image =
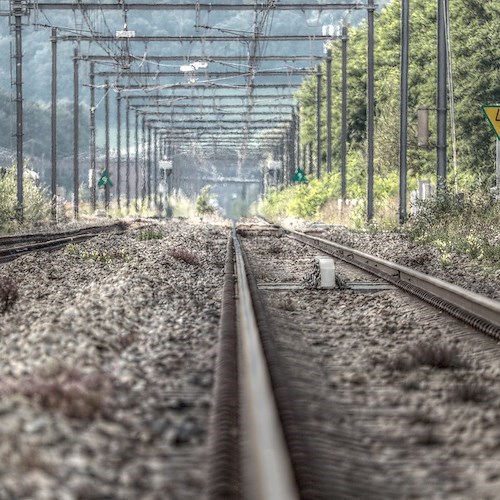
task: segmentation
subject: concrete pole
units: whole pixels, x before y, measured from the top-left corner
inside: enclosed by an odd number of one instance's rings
[[[446,34],[446,25],[445,21],[447,4],[446,0],[438,0],[438,5],[437,50],[438,63],[437,70],[437,195],[441,194],[446,189],[447,173],[447,57]]]
[[[329,48],[327,52],[326,63],[326,104],[327,108],[326,112],[327,138],[327,173],[331,173],[332,169],[332,111],[331,109],[332,105],[331,101],[332,85],[332,77],[331,73],[332,69],[332,52]]]
[[[51,216],[53,221],[56,221],[57,217],[57,29],[53,27],[51,33],[52,63],[51,96]]]
[[[97,165],[96,164],[96,119],[95,115],[96,111],[95,104],[95,62],[90,62],[90,72],[89,76],[90,84],[90,164],[91,172],[90,187],[92,211],[95,212],[97,207],[96,186],[97,179],[96,172]]]
[[[135,113],[135,160],[134,164],[135,182],[135,208],[136,214],[139,210],[138,202],[139,198],[139,112],[136,108]]]
[[[79,57],[78,50],[76,47],[74,50],[73,64],[74,68],[74,104],[73,108],[74,118],[74,134],[73,165],[73,181],[74,198],[73,196],[74,204],[74,216],[77,220],[79,216],[79,136]]]
[[[158,131],[155,127],[154,131],[153,140],[153,183],[154,203],[155,211],[158,206],[158,189],[157,191],[158,183]]]
[[[104,89],[105,93],[105,170],[110,174],[110,127],[109,92],[109,82],[110,81],[106,80]],[[109,210],[110,200],[110,189],[107,183],[104,188],[105,198],[105,211]]]
[[[374,195],[373,191],[374,175],[374,117],[375,111],[374,90],[374,45],[375,41],[374,32],[374,15],[375,9],[374,0],[368,0],[368,45],[367,50],[368,54],[367,59],[367,161],[367,222],[372,222],[374,213]]]
[[[321,80],[322,74],[321,69],[321,65],[318,64],[317,69],[317,84],[316,88],[317,92],[316,99],[316,109],[317,113],[316,128],[317,135],[316,140],[316,146],[317,166],[316,175],[319,180],[321,176]]]
[[[141,207],[143,207],[146,199],[147,184],[146,167],[146,156],[147,152],[146,147],[146,118],[144,114],[142,117],[141,129],[142,135],[141,139],[142,145],[142,157],[141,168],[142,172]]]
[[[151,196],[152,192],[151,185],[152,163],[152,131],[150,126],[148,124],[147,129],[147,155],[146,159],[147,165],[147,195],[148,209],[152,208],[151,207]]]
[[[121,207],[121,102],[122,98],[120,90],[118,91],[117,96],[117,100],[116,104],[117,108],[117,169],[116,194],[117,200],[117,206],[119,210]]]
[[[342,202],[344,205],[347,195],[347,179],[346,181],[347,173],[347,89],[347,70],[348,28],[344,25],[342,28],[342,63],[341,61],[342,69],[342,98],[341,111],[342,115],[341,120],[341,194]]]
[[[399,220],[401,224],[404,223],[407,217],[407,157],[408,113],[408,82],[409,60],[409,0],[402,0],[401,11],[401,70],[400,93],[400,168],[399,191]]]
[[[17,169],[17,218],[19,222],[23,222],[24,215],[23,212],[23,166],[24,162],[23,153],[23,93],[22,70],[22,26],[23,4],[21,0],[15,0],[13,4],[13,11],[15,18],[15,58],[16,68],[15,72],[16,102],[16,147]]]
[[[295,115],[296,117],[296,149],[297,167],[301,166],[305,173],[305,169],[304,165],[300,165],[301,154],[300,133],[301,122],[300,117],[300,108],[301,107],[297,106]]]
[[[126,160],[126,180],[125,184],[126,196],[126,209],[128,215],[130,211],[130,104],[128,98],[126,98]]]

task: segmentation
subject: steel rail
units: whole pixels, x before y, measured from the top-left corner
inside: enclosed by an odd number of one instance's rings
[[[101,226],[89,226],[77,229],[51,233],[35,233],[17,234],[2,236],[0,236],[0,247],[24,243],[27,242],[41,242],[68,237],[81,235],[98,232],[105,232],[115,230],[123,230],[126,228],[126,224],[122,223],[116,223],[118,224],[113,224]]]
[[[0,249],[0,263],[11,261],[22,255],[36,251],[50,251],[59,249],[71,243],[79,243],[115,229],[121,231],[127,227],[123,224],[120,223],[106,226],[96,226],[89,228],[84,228],[71,232],[57,234],[23,235],[19,238],[27,238],[24,245],[17,246]],[[2,245],[16,244],[20,242],[18,237],[14,236],[2,239]]]
[[[458,286],[409,268],[321,238],[312,236],[290,229],[284,229],[285,233],[290,237],[365,270],[388,281],[397,286],[448,313],[458,319],[499,340],[500,340],[500,302],[488,298]]]
[[[250,467],[249,477],[246,478],[252,486],[251,497],[257,499],[292,500],[299,497],[294,479],[294,475],[278,412],[276,401],[273,393],[270,375],[266,362],[249,285],[247,278],[247,272],[235,228],[233,228],[233,240],[237,281],[238,305],[238,337],[241,345],[240,354],[241,367],[240,372],[242,389],[245,396],[243,420],[248,455],[247,459]]]

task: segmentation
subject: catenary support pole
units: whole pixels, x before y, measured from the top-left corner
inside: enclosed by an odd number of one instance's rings
[[[74,50],[73,64],[74,68],[74,103],[73,107],[74,119],[74,135],[73,142],[74,140],[73,157],[73,191],[74,189],[73,200],[74,216],[77,220],[79,216],[79,57],[78,50],[76,47]]]
[[[318,179],[321,177],[321,82],[322,74],[320,65],[318,65],[317,68],[316,103],[316,110],[317,114],[316,121],[316,158],[317,162],[316,175]]]
[[[15,19],[15,64],[16,110],[16,150],[17,172],[17,205],[16,209],[18,222],[22,222],[24,217],[23,208],[24,208],[23,191],[23,166],[24,162],[23,151],[23,105],[22,58],[22,27],[23,5],[22,0],[15,0],[13,4],[13,12]]]
[[[150,126],[147,126],[147,206],[149,210],[151,208],[152,192],[151,180],[152,174],[152,130]]]
[[[399,220],[401,224],[404,223],[407,217],[407,166],[408,102],[408,81],[409,59],[409,0],[401,0],[401,70],[400,93],[400,167],[399,190]]]
[[[446,16],[447,0],[438,0],[437,33],[437,54],[438,60],[437,65],[437,195],[441,194],[446,187],[447,173],[447,59],[446,36],[446,24],[445,20]]]
[[[344,205],[347,197],[347,118],[347,93],[348,89],[347,78],[347,66],[348,44],[348,27],[343,24],[342,31],[342,60],[341,64],[342,68],[341,73],[342,84],[341,123],[341,191],[342,205]]]
[[[157,188],[158,184],[158,131],[155,127],[153,135],[153,191],[154,196],[153,198],[155,211],[158,206],[158,192]]]
[[[332,53],[331,49],[327,49],[326,66],[326,102],[327,110],[326,108],[327,142],[327,166],[326,164],[327,173],[331,173],[332,169],[332,110],[331,108],[332,104],[331,100],[332,86],[332,77],[331,73],[332,69]]]
[[[289,149],[290,153],[290,183],[294,182],[293,181],[294,174],[296,170],[296,164],[297,160],[296,155],[296,128],[297,118],[295,113],[293,113],[291,122],[290,127],[290,145]]]
[[[57,29],[52,27],[51,36],[52,67],[51,90],[51,217],[53,221],[57,221]]]
[[[126,209],[128,215],[130,211],[130,104],[128,98],[126,98],[126,160],[126,178],[125,182],[126,200]]]
[[[146,166],[147,160],[146,155],[147,157],[146,138],[146,117],[144,114],[142,117],[141,129],[142,135],[141,141],[142,145],[141,166],[142,175],[141,198],[141,207],[143,208],[146,200],[147,188],[147,183]]]
[[[301,161],[301,154],[300,133],[301,126],[300,111],[300,107],[298,106],[297,105],[295,117],[296,115],[296,139],[295,137],[296,145],[296,151],[297,167],[301,167],[304,171],[305,173],[304,167],[305,169],[304,164],[300,165]]]
[[[96,186],[97,179],[96,172],[97,167],[96,162],[96,119],[95,112],[96,114],[95,95],[95,63],[91,61],[90,66],[89,80],[90,84],[90,170],[90,188],[92,212],[95,213],[97,207]]]
[[[109,97],[109,91],[110,89],[108,80],[106,80],[104,89],[105,93],[105,169],[110,177],[110,120]],[[105,198],[105,210],[108,211],[110,204],[110,191],[109,184],[106,183],[104,188]]]
[[[138,213],[139,211],[139,111],[135,109],[135,157],[134,168],[135,180],[134,178],[135,186],[135,212]]]
[[[375,9],[374,0],[368,0],[368,36],[367,59],[367,210],[366,212],[367,222],[372,222],[374,214],[374,192],[373,194],[374,182],[374,115],[375,111],[374,108],[375,104],[374,97],[374,45],[375,41],[374,32],[374,13]]]
[[[119,90],[117,93],[116,109],[117,143],[117,161],[116,168],[117,172],[116,183],[116,191],[117,207],[120,211],[121,207],[121,104],[122,98],[121,93]]]

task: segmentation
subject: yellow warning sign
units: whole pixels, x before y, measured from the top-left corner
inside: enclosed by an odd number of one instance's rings
[[[498,140],[500,140],[500,105],[485,105],[481,107],[497,136]]]

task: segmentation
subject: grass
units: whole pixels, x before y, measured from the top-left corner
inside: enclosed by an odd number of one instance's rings
[[[448,193],[421,204],[419,213],[415,216],[410,218],[404,228],[410,236],[416,243],[432,245],[441,252],[441,261],[444,267],[451,265],[451,254],[459,254],[466,255],[472,259],[480,261],[490,267],[500,270],[500,237],[498,231],[500,224],[500,203],[487,192],[481,191],[467,194],[464,198],[457,198]]]
[[[490,398],[490,393],[488,389],[481,382],[477,381],[466,381],[457,384],[453,387],[449,398],[453,401],[480,403],[485,401]]]
[[[97,249],[91,250],[83,248],[81,245],[73,244],[68,244],[65,248],[66,253],[71,256],[85,260],[91,260],[95,262],[108,263],[117,260],[128,260],[128,254],[123,250],[120,251],[116,250],[111,251],[104,249]]]
[[[438,342],[418,342],[406,348],[398,353],[388,361],[390,368],[400,371],[409,371],[420,366],[427,366],[437,369],[452,369],[467,368],[469,365],[468,359],[464,358],[456,346]]]
[[[12,395],[20,395],[37,404],[42,408],[48,411],[61,413],[69,418],[87,421],[98,417],[104,408],[111,389],[111,382],[103,373],[96,371],[89,374],[72,367],[61,365],[58,370],[51,374],[39,373],[28,375],[16,380],[3,380],[0,384],[0,394],[5,396]]]
[[[164,238],[164,234],[162,230],[161,229],[149,227],[150,228],[145,228],[140,230],[138,235],[138,239],[142,241],[157,240],[162,239]]]

